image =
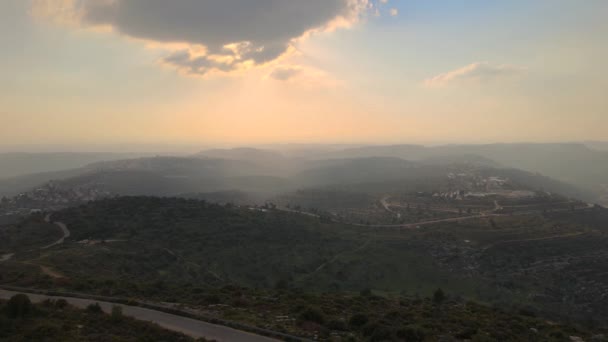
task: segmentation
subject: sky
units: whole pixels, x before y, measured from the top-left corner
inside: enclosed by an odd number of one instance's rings
[[[608,2],[604,0],[415,1],[397,0],[0,0],[0,147],[23,146],[124,146],[137,144],[206,146],[284,143],[470,143],[608,140],[608,19]]]

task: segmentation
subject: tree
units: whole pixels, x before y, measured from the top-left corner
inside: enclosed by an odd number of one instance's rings
[[[89,312],[94,313],[102,313],[103,311],[99,303],[95,303],[87,306],[86,310]]]
[[[321,325],[325,322],[325,318],[323,313],[317,308],[308,308],[302,312],[299,316],[300,321],[309,322],[313,322]]]
[[[416,325],[409,325],[400,329],[396,332],[396,336],[407,341],[422,341],[426,338],[427,333],[423,327]]]
[[[275,289],[280,290],[284,290],[288,289],[289,285],[288,281],[285,279],[281,279],[277,281],[275,285]]]
[[[9,302],[7,304],[7,314],[9,318],[16,319],[26,317],[32,310],[32,304],[28,296],[24,294],[17,294],[10,298]]]
[[[372,290],[370,288],[366,288],[360,291],[360,296],[365,297],[371,297],[372,295]]]
[[[362,326],[366,324],[369,320],[367,316],[363,314],[359,313],[352,316],[349,321],[349,325],[352,327],[357,328]]]
[[[68,303],[65,299],[61,298],[63,299],[57,299],[59,300],[55,301],[55,307],[58,309],[62,309],[66,307],[67,307]]]
[[[434,292],[433,297],[433,301],[434,303],[439,305],[443,303],[445,301],[446,297],[446,296],[442,289],[440,288],[439,288]]]
[[[123,310],[121,306],[115,305],[112,307],[111,316],[112,320],[116,322],[121,321],[123,317]]]

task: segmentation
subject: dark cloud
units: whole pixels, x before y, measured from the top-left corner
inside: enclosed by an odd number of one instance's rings
[[[233,68],[230,64],[222,63],[211,60],[204,56],[194,56],[187,50],[182,50],[173,53],[163,59],[163,62],[168,65],[173,66],[178,69],[183,71],[187,74],[196,75],[204,75],[210,70],[215,69],[225,71],[229,71]]]
[[[210,54],[223,55],[234,54],[233,68],[241,61],[252,60],[257,64],[274,60],[287,50],[292,40],[301,36],[309,30],[323,27],[336,18],[343,17],[349,19],[355,18],[361,9],[368,7],[368,0],[176,0],[88,0],[80,3],[81,22],[86,25],[108,25],[118,32],[131,37],[159,42],[174,43],[184,43],[205,46]],[[223,66],[209,60],[205,57],[193,57],[185,52],[180,52],[167,57],[164,61],[170,64],[185,67],[195,73]],[[239,49],[230,52],[225,49],[225,45],[239,43]]]

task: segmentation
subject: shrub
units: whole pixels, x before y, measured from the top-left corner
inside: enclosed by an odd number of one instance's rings
[[[373,342],[378,341],[389,341],[393,340],[393,333],[391,329],[387,327],[383,326],[378,326],[374,331],[371,336],[370,335],[369,341]]]
[[[103,311],[99,303],[95,303],[87,306],[86,310],[91,313],[102,313]]]
[[[388,327],[378,322],[373,322],[366,324],[363,328],[362,332],[364,336],[367,336],[369,341],[387,341],[392,340],[392,330]]]
[[[409,341],[415,342],[424,340],[427,334],[425,330],[421,327],[417,325],[408,325],[403,328],[399,329],[396,334],[399,338]]]
[[[280,290],[284,290],[288,289],[289,283],[288,285],[288,281],[284,279],[282,279],[278,281],[277,282],[275,285],[275,289]]]
[[[468,327],[456,334],[455,337],[461,340],[470,340],[470,339],[477,334],[478,330],[477,328]]]
[[[65,299],[59,299],[55,301],[55,307],[59,309],[63,309],[63,308],[67,307],[68,303]]]
[[[524,307],[526,308],[522,308],[519,310],[519,314],[524,316],[531,317],[536,317],[536,315],[534,311],[534,308],[528,307]]]
[[[27,332],[24,337],[28,340],[41,341],[51,339],[55,336],[59,335],[61,332],[60,327],[44,322],[38,326],[32,331]]]
[[[345,322],[342,320],[331,320],[327,325],[328,328],[332,330],[341,331],[345,331],[347,330],[347,326]]]
[[[12,297],[11,297],[7,304],[6,308],[8,317],[14,319],[26,317],[32,310],[32,304],[28,296],[24,294],[18,294]]]
[[[359,313],[352,316],[349,321],[349,325],[352,327],[358,328],[366,324],[369,320],[367,316],[363,314]]]
[[[123,309],[121,306],[115,305],[112,307],[111,316],[112,320],[115,322],[121,321],[123,318]]]
[[[433,297],[433,302],[436,304],[441,304],[445,301],[446,297],[446,296],[442,289],[440,288],[439,288],[434,292]]]
[[[314,308],[308,308],[302,312],[299,316],[300,321],[307,321],[317,323],[323,325],[325,321],[325,318],[323,314],[320,309]]]
[[[215,294],[208,294],[210,295],[205,295],[203,298],[203,302],[207,305],[211,305],[220,304],[221,302],[221,300],[219,296]]]
[[[366,288],[360,291],[360,295],[364,297],[371,297],[372,295],[372,290],[370,288]]]

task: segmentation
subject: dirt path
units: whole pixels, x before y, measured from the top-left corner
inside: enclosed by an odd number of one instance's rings
[[[65,278],[63,275],[46,266],[38,265],[43,273],[51,277],[56,279]]]
[[[460,222],[468,220],[501,216],[506,216],[501,214],[481,214],[478,215],[450,218],[435,220],[418,222],[414,223],[398,224],[373,224],[369,225],[361,224],[349,223],[349,225],[365,227],[374,228],[395,228],[412,229],[428,225],[440,223],[451,222]]]
[[[384,196],[386,197],[381,198],[380,202],[384,209],[390,213],[394,214],[398,214],[396,212],[391,209],[390,208],[391,204],[389,203],[388,202],[389,196]]]
[[[498,245],[502,245],[504,244],[524,242],[541,241],[545,241],[557,239],[573,237],[580,236],[586,234],[585,232],[577,232],[579,233],[574,233],[552,236],[526,239],[512,240],[499,241],[499,242],[492,244],[483,248],[482,251],[489,249]]]

